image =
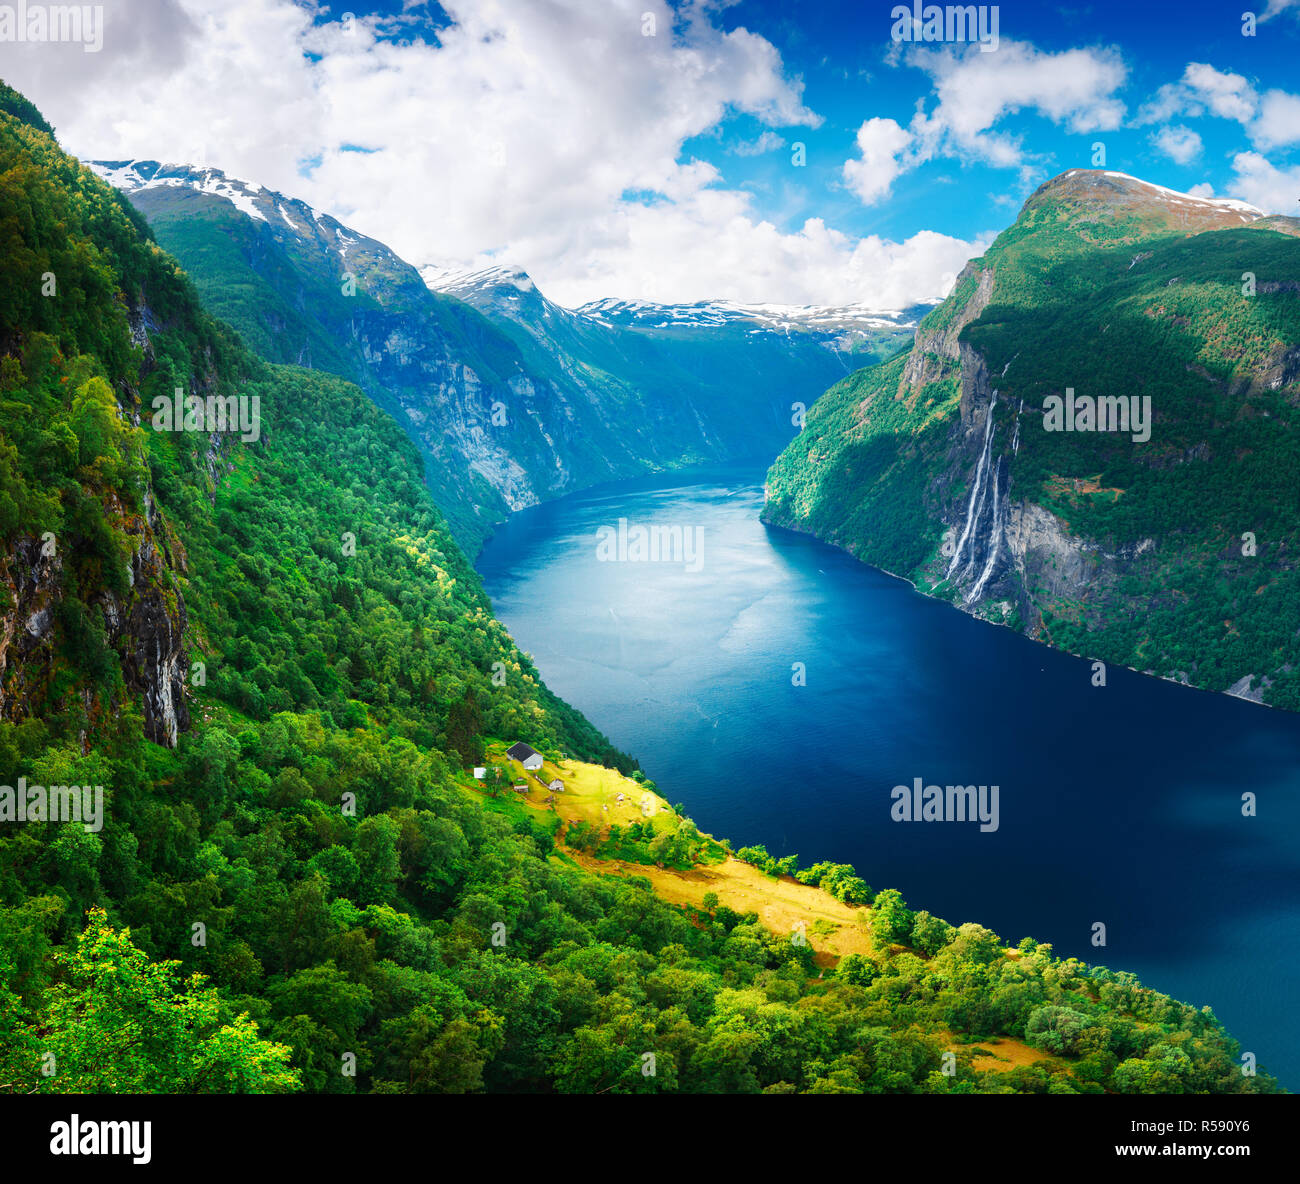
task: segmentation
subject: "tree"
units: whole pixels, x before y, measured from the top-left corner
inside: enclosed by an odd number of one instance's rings
[[[910,939],[914,923],[914,914],[906,907],[901,893],[894,889],[885,889],[876,896],[872,909],[873,938],[878,945],[887,945],[894,942],[905,943]]]
[[[914,947],[922,952],[933,955],[951,941],[957,932],[954,927],[941,919],[934,917],[925,910],[918,910],[915,915],[911,940]]]
[[[870,986],[880,972],[872,960],[860,954],[850,954],[843,957],[836,966],[836,977],[853,986],[865,987]]]
[[[203,986],[206,977],[196,974],[180,980],[177,961],[153,962],[130,941],[130,930],[114,931],[103,909],[93,909],[72,951],[54,955],[64,978],[47,993],[45,1010],[27,1032],[29,1046],[53,1057],[54,1074],[42,1076],[40,1060],[31,1064],[28,1088],[45,1093],[283,1093],[299,1089],[299,1075],[288,1066],[289,1048],[262,1039],[246,1013],[232,1018],[215,988]]]

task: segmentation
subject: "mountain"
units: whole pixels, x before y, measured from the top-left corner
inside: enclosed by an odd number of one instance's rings
[[[727,848],[667,805],[640,771],[546,688],[500,624],[424,484],[418,449],[359,388],[333,375],[263,360],[203,308],[192,284],[125,199],[61,151],[38,114],[0,83],[0,241],[7,283],[0,291],[0,560],[4,569],[0,804],[0,1093],[429,1093],[892,1092],[925,1093],[1279,1092],[1272,1077],[1240,1072],[1239,1048],[1212,1015],[1025,938],[1013,950],[980,924],[949,925],[838,865]],[[568,782],[550,801],[504,753],[524,736]],[[784,921],[778,934],[748,909],[763,875],[781,890]],[[150,710],[151,687],[175,670],[186,717]],[[247,432],[208,417],[220,399],[249,416]],[[656,896],[654,883],[687,885],[683,904]],[[178,390],[189,406],[179,422],[166,416]],[[976,1046],[986,1038],[1015,1061]]]
[[[776,454],[791,437],[794,402],[807,402],[863,359],[894,351],[911,339],[917,316],[840,310],[758,319],[752,311],[659,329],[636,320],[564,310],[546,299],[526,275],[503,269],[460,276],[426,269],[424,277],[383,245],[294,199],[209,169],[142,161],[100,162],[91,166],[143,212],[162,245],[180,260],[212,311],[230,323],[263,358],[330,371],[356,382],[409,433],[424,454],[429,485],[461,543],[474,555],[488,532],[510,512],[594,483],[700,462]]]
[[[1016,222],[963,270],[951,295],[921,322],[912,350],[885,365],[859,371],[825,393],[768,475],[766,520],[818,535],[966,610],[1077,654],[1292,709],[1300,709],[1300,564],[1300,247],[1300,223],[1240,203],[1178,193],[1119,173],[1075,169],[1047,182],[1030,197]]]
[[[633,328],[643,331],[643,336],[666,343],[690,340],[692,329],[701,331],[700,336],[725,336],[717,331],[727,329],[746,335],[752,346],[774,337],[819,344],[839,354],[891,355],[911,340],[917,323],[936,302],[915,305],[901,311],[881,310],[862,304],[840,307],[753,305],[718,300],[679,304],[665,304],[636,300],[601,299],[569,311],[545,299],[525,271],[514,267],[492,267],[471,271],[426,267],[420,272],[430,288],[465,301],[495,319],[520,322],[539,336],[560,322],[590,330],[592,321],[611,330]],[[623,335],[616,332],[606,335],[615,339]]]

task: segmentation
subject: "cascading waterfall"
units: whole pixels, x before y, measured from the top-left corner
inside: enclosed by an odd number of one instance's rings
[[[987,414],[985,433],[963,527],[945,578],[952,578],[954,572],[961,561],[975,524],[983,510],[987,473],[991,448],[994,423],[994,410],[997,400],[997,391],[993,391]],[[962,578],[966,577],[975,560],[973,543],[970,557],[961,573]]]
[[[1005,508],[1006,500],[999,496],[1000,473],[1003,459],[1000,455],[993,467],[993,519],[989,537],[987,559],[977,582],[965,599],[966,604],[976,602],[993,573],[1001,551],[1005,527]]]

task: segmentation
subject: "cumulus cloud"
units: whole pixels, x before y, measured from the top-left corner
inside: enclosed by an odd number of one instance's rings
[[[1258,152],[1244,152],[1236,155],[1233,160],[1234,178],[1228,188],[1231,197],[1246,201],[1267,213],[1279,213],[1294,215],[1296,208],[1296,196],[1300,191],[1300,165],[1280,169]]]
[[[931,76],[939,102],[932,112],[919,111],[910,128],[929,153],[942,152],[1009,167],[1021,165],[1023,155],[1019,143],[1009,136],[991,131],[998,122],[1011,113],[1030,110],[1076,133],[1114,130],[1120,126],[1126,108],[1116,95],[1127,79],[1127,69],[1118,50],[1103,48],[1046,52],[1024,42],[1004,41],[996,54],[981,54],[976,46],[963,49],[914,48],[906,58]]]
[[[894,181],[905,167],[899,156],[911,145],[912,135],[891,118],[872,118],[862,124],[856,136],[856,143],[860,156],[844,163],[842,172],[846,184],[864,203],[871,204],[888,194]]]
[[[1300,97],[1280,90],[1271,90],[1265,93],[1260,103],[1258,115],[1250,128],[1251,140],[1259,147],[1268,149],[1300,142]]]
[[[955,256],[973,247],[941,236],[860,243],[814,221],[786,231],[764,221],[745,191],[729,189],[717,168],[682,149],[692,138],[713,132],[738,113],[759,122],[754,149],[775,148],[781,129],[820,125],[772,43],[742,27],[727,31],[715,21],[723,3],[701,0],[670,9],[664,0],[443,0],[437,27],[425,5],[405,5],[398,15],[342,20],[320,5],[281,0],[108,0],[105,50],[79,71],[37,52],[14,54],[5,75],[44,109],[69,149],[85,158],[146,158],[203,163],[299,197],[384,242],[415,265],[470,266],[490,260],[524,265],[553,298],[571,304],[606,295],[682,301],[716,296],[755,301],[883,300],[932,295]]]
[[[982,53],[977,45],[935,47],[894,45],[887,59],[893,64],[915,66],[931,77],[936,101],[930,110],[921,104],[906,130],[890,119],[869,119],[857,132],[858,155],[843,165],[844,182],[867,204],[881,199],[901,173],[936,157],[951,157],[1034,173],[1038,165],[1028,161],[1019,139],[995,127],[1011,114],[1029,111],[1078,133],[1115,130],[1122,123],[1126,108],[1116,95],[1127,79],[1127,69],[1118,50],[1106,48],[1042,52],[1030,43],[1003,40],[996,54]]]
[[[1255,146],[1265,150],[1300,142],[1300,97],[1279,89],[1270,89],[1261,95],[1250,81],[1241,74],[1221,71],[1206,63],[1188,63],[1180,82],[1163,85],[1152,99],[1140,109],[1135,121],[1139,124],[1162,123],[1175,117],[1196,118],[1212,115],[1240,123]]]
[[[1175,163],[1186,164],[1198,156],[1202,151],[1203,143],[1199,134],[1182,125],[1174,125],[1161,128],[1152,137],[1152,141],[1156,148]]]
[[[1229,72],[1222,72],[1205,63],[1190,63],[1185,69],[1184,84],[1196,98],[1202,101],[1213,114],[1245,123],[1253,116],[1258,101],[1254,89],[1243,75]]]

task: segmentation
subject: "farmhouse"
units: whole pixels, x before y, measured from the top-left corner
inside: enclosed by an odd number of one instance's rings
[[[534,771],[542,767],[543,759],[541,755],[523,741],[514,743],[507,751],[507,756],[519,762],[526,771]]]

